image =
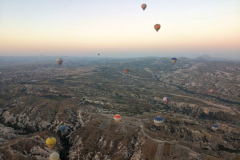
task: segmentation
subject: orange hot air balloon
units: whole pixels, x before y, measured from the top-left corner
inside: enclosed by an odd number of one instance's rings
[[[129,69],[126,68],[125,71],[126,75],[127,73],[128,75]]]
[[[210,109],[206,108],[205,107],[204,112],[207,116],[209,114],[209,110]]]
[[[210,92],[213,93],[215,91],[212,89],[210,89]]]
[[[159,24],[155,24],[154,27],[157,32],[158,32],[158,31],[161,27],[161,25]]]
[[[147,6],[146,4],[142,4],[141,7],[144,11],[145,10]]]
[[[118,124],[121,119],[121,115],[120,114],[116,114],[115,116],[114,114],[114,119]]]

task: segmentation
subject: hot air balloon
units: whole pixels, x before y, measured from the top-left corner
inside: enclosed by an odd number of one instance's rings
[[[50,160],[59,160],[60,155],[56,152],[52,152],[54,153],[50,154]]]
[[[154,122],[156,126],[161,126],[161,124],[162,124],[164,120],[161,116],[158,116],[154,118]]]
[[[10,116],[9,118],[8,116],[8,121],[11,123],[15,122],[14,121],[14,116]]]
[[[127,73],[128,75],[129,69],[126,68],[125,71],[126,75]]]
[[[146,4],[142,4],[141,7],[144,11],[145,10],[147,6]]]
[[[155,24],[154,27],[157,32],[158,32],[158,31],[161,27],[161,25],[159,24]]]
[[[178,59],[174,57],[174,58],[171,59],[171,61],[174,65],[175,64],[177,60]]]
[[[98,57],[100,54],[101,53],[98,53]]]
[[[207,116],[209,114],[209,110],[210,109],[206,108],[205,107],[204,112]]]
[[[61,58],[57,58],[56,61],[59,65],[60,67],[63,62],[63,59]]]
[[[164,103],[167,104],[171,101],[170,100],[168,97],[164,97],[163,100]]]
[[[210,89],[210,93],[213,93],[215,91],[212,89]]]
[[[62,125],[59,127],[60,131],[65,131],[66,130],[66,126],[64,125]]]
[[[114,117],[114,119],[118,124],[121,119],[121,115],[119,114],[115,114]]]
[[[56,143],[56,139],[53,137],[49,137],[46,141],[47,146],[52,149],[55,145]]]
[[[213,131],[217,131],[219,128],[220,127],[216,124],[213,124],[212,127]]]

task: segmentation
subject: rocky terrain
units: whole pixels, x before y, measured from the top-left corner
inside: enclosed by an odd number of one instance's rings
[[[177,64],[173,65],[168,58],[107,59],[67,59],[60,68],[53,62],[48,61],[35,63],[0,66],[0,159],[7,160],[46,160],[53,151],[59,152],[62,160],[164,160],[180,159],[219,160],[240,160],[240,62],[209,61],[204,59],[196,59],[178,58]],[[57,143],[52,150],[45,145],[45,140],[52,136],[57,139]],[[165,120],[163,124],[158,127],[154,125],[153,120],[155,116],[162,116]],[[122,119],[120,123],[116,123],[113,119],[113,114],[122,114]],[[64,123],[67,127],[67,131],[63,132],[59,131],[59,126]],[[211,129],[211,124],[219,124],[219,130],[215,132]],[[170,102],[167,106],[161,99],[166,96],[170,98]],[[11,125],[7,120],[12,114],[15,118]],[[209,116],[204,113],[204,108],[209,108]],[[129,74],[125,74],[124,68],[130,68]],[[215,90],[211,94],[210,89]]]

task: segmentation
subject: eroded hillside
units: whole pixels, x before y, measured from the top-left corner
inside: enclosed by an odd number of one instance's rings
[[[128,159],[135,160],[186,159],[219,160],[224,159],[235,160],[239,159],[240,147],[240,122],[240,64],[236,62],[215,62],[192,60],[180,57],[174,66],[167,58],[140,58],[123,60],[119,59],[86,61],[69,60],[59,67],[52,63],[21,65],[0,68],[0,150],[0,159],[7,160],[22,160],[31,159],[46,160],[53,151],[59,152],[62,160],[91,160],[117,160]],[[57,143],[52,150],[47,147],[44,140],[53,135],[57,139]],[[165,120],[163,124],[158,127],[154,125],[153,120],[155,116],[162,116]],[[122,121],[117,124],[113,119],[113,115],[117,113],[122,114]],[[60,132],[59,127],[62,123],[68,127],[66,132]],[[219,130],[215,132],[211,129],[211,124],[219,124]],[[170,97],[170,102],[167,106],[161,99],[166,96]],[[14,116],[14,123],[10,124],[7,120],[10,115]],[[204,108],[209,108],[209,115],[204,114]],[[125,67],[130,69],[129,75],[124,72]],[[214,89],[213,94],[208,91]]]

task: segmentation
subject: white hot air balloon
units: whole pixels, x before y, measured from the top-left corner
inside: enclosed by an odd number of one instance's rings
[[[60,67],[63,62],[63,59],[61,58],[57,58],[56,61],[59,65]]]
[[[9,118],[8,116],[8,121],[11,123],[15,122],[14,121],[14,116],[10,116]]]
[[[56,152],[53,152],[50,156],[50,160],[59,160],[60,155]]]

